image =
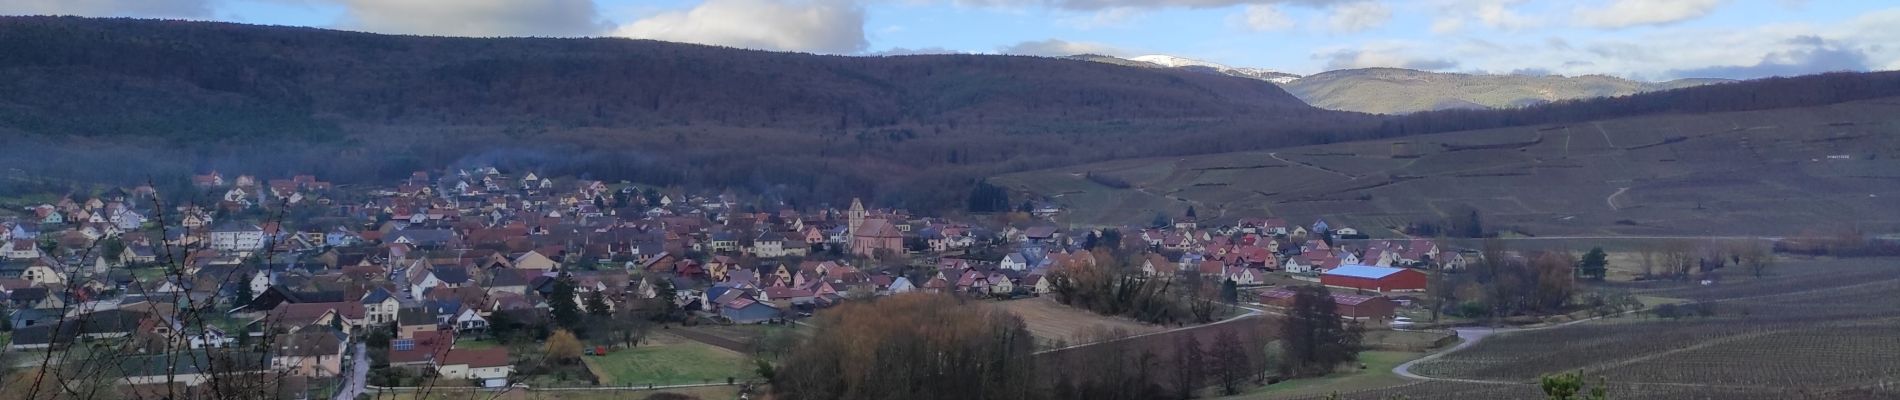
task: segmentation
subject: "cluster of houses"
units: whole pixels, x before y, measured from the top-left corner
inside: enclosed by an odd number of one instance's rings
[[[514,372],[507,349],[455,349],[457,336],[482,333],[499,312],[514,321],[546,321],[557,275],[574,279],[577,299],[597,294],[612,307],[674,291],[675,307],[730,324],[783,321],[850,299],[917,291],[1009,298],[1048,294],[1050,271],[1101,263],[1087,248],[1104,245],[1143,250],[1141,272],[1166,278],[1194,274],[1255,286],[1276,270],[1309,276],[1328,284],[1377,291],[1413,290],[1414,268],[1460,268],[1463,256],[1425,240],[1377,241],[1335,246],[1328,236],[1357,234],[1319,222],[1303,227],[1278,218],[1249,219],[1206,229],[1189,220],[1153,228],[1063,229],[1043,221],[1014,225],[913,216],[902,210],[872,209],[855,200],[845,209],[749,205],[730,192],[698,194],[589,180],[504,173],[494,167],[416,173],[390,186],[342,189],[308,175],[269,180],[209,173],[190,179],[209,201],[156,209],[158,192],[147,186],[73,197],[23,210],[23,217],[0,223],[0,304],[5,304],[15,350],[72,346],[74,339],[124,339],[131,355],[244,347],[270,359],[253,367],[302,378],[333,378],[347,373],[352,346],[370,329],[395,331],[387,356],[391,367],[417,369],[485,385],[506,385]],[[217,316],[215,324],[185,324],[184,314]],[[126,383],[140,383],[151,377],[128,376]]]

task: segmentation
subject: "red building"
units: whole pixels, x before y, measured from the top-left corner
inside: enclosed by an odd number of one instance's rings
[[[1332,298],[1336,306],[1336,310],[1342,317],[1369,322],[1375,324],[1382,324],[1393,319],[1397,306],[1396,302],[1384,296],[1349,294],[1333,293]],[[1262,303],[1278,307],[1286,308],[1292,305],[1294,293],[1287,289],[1275,289],[1262,294]]]
[[[1428,278],[1425,273],[1412,269],[1354,265],[1345,265],[1321,273],[1321,283],[1327,286],[1384,292],[1395,291],[1422,291],[1426,289]]]

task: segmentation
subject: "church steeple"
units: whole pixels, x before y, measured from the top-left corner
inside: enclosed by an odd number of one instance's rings
[[[854,198],[847,213],[848,221],[848,234],[854,237],[856,236],[866,216],[866,212],[859,198]]]

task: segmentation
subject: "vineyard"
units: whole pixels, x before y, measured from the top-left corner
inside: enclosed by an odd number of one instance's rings
[[[1892,260],[1787,261],[1781,275],[1709,285],[1683,284],[1642,290],[1646,294],[1677,298],[1713,305],[1713,315],[1686,317],[1630,316],[1549,329],[1504,333],[1492,336],[1474,346],[1413,367],[1412,373],[1449,380],[1419,382],[1377,390],[1346,394],[1346,398],[1382,399],[1401,394],[1409,399],[1516,399],[1541,397],[1533,382],[1541,375],[1580,371],[1591,378],[1606,378],[1613,398],[1707,399],[1800,398],[1885,399],[1900,398],[1900,295],[1900,267]]]

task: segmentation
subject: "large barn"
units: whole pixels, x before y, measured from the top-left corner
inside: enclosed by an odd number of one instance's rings
[[[1384,296],[1378,296],[1338,293],[1332,293],[1332,297],[1337,311],[1341,317],[1367,322],[1376,325],[1383,325],[1394,318],[1397,306],[1396,302]],[[1281,288],[1268,291],[1261,295],[1261,302],[1275,307],[1290,308],[1295,294],[1292,290]]]
[[[1320,277],[1321,283],[1327,286],[1384,292],[1393,291],[1424,291],[1427,285],[1428,277],[1422,272],[1413,269],[1381,267],[1360,265],[1346,265],[1323,272]]]

